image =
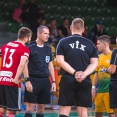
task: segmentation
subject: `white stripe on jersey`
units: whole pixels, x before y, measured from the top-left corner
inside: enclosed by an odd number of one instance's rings
[[[18,109],[21,109],[21,88],[18,88]]]
[[[117,54],[116,54],[114,62],[114,65],[116,63],[117,55]]]

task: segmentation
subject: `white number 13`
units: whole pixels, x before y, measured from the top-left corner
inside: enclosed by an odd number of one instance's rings
[[[9,48],[6,48],[5,51],[3,62],[3,67],[11,68],[10,67],[12,66],[13,62],[12,55],[14,54],[15,50],[16,49],[10,49],[9,51]],[[6,57],[8,52],[10,52],[9,58],[10,60],[9,64],[7,63],[6,62]]]

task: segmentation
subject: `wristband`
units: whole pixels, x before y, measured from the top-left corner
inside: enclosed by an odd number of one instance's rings
[[[107,74],[108,72],[108,68],[104,71],[106,71]]]
[[[73,75],[74,77],[77,71],[75,69],[75,73],[74,71]]]
[[[95,86],[92,86],[92,89],[95,89]]]
[[[56,81],[52,81],[52,83],[56,83]]]
[[[25,77],[25,82],[30,81],[30,78],[28,76],[26,79]]]

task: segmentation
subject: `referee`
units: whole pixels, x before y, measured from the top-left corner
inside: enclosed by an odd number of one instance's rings
[[[54,70],[52,62],[52,56],[51,47],[50,49],[49,45],[45,44],[48,40],[49,35],[49,31],[48,27],[41,25],[37,30],[37,40],[29,43],[28,46],[28,47],[30,51],[29,61],[28,65],[28,69],[27,70],[27,66],[24,71],[24,76],[27,77],[26,85],[25,98],[25,102],[27,102],[27,106],[26,110],[25,117],[32,117],[32,116],[34,109],[35,104],[37,104],[37,110],[36,117],[43,117],[44,115],[44,104],[46,104],[50,103],[50,89],[51,87],[49,79],[49,75],[51,75],[53,83],[52,84],[52,91],[56,91],[56,84],[54,74]]]
[[[72,106],[76,105],[79,117],[88,117],[87,112],[87,107],[90,107],[92,104],[92,99],[91,92],[92,86],[91,88],[91,83],[89,75],[94,71],[98,64],[98,53],[93,43],[89,40],[81,36],[84,30],[84,22],[82,19],[78,18],[77,18],[72,21],[72,24],[70,28],[72,33],[72,36],[67,37],[59,41],[57,48],[57,61],[61,67],[62,68],[61,71],[62,76],[60,84],[60,94],[59,98],[58,103],[61,107],[60,108],[60,116],[58,117],[68,117]]]

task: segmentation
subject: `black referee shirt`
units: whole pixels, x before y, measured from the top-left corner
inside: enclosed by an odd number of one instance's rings
[[[48,63],[53,60],[52,58],[52,54],[50,46],[48,44],[44,44],[44,46],[42,47],[38,46],[36,42],[37,41],[32,41],[34,42],[30,42],[27,46],[29,48],[30,52],[28,67],[29,72],[29,76],[33,76],[38,78],[47,77],[51,74],[49,74]]]
[[[66,62],[76,70],[79,71],[84,71],[90,63],[90,58],[98,58],[98,53],[96,48],[94,44],[89,40],[77,34],[74,34],[74,35],[67,37],[59,41],[56,52],[56,55],[63,55]],[[61,69],[61,74],[63,75],[70,74],[65,71],[65,70]]]
[[[117,49],[113,50],[110,64],[113,64],[117,66]],[[116,70],[114,74],[111,74],[111,78],[110,81],[112,82],[116,82],[117,84],[117,67]]]

